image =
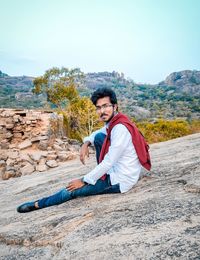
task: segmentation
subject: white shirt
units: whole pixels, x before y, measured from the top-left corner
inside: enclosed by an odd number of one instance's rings
[[[141,170],[141,165],[139,161],[138,157],[133,144],[131,135],[127,128],[122,124],[118,124],[114,126],[111,132],[111,144],[109,148],[108,152],[101,163],[97,165],[94,169],[84,176],[84,181],[90,184],[94,185],[98,179],[99,179],[106,173],[110,175],[111,185],[120,184],[120,190],[122,193],[126,192],[132,188],[137,182],[139,178]],[[93,146],[94,142],[94,138],[97,133],[102,133],[106,134],[106,125],[102,128],[94,132],[88,137],[84,138],[83,142],[89,141]]]

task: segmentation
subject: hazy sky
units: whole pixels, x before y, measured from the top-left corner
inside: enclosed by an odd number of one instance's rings
[[[116,71],[125,73],[125,77],[131,77],[135,82],[152,83],[157,83],[165,78],[171,72],[189,69],[200,70],[200,0],[0,0],[0,70],[11,75],[23,75],[38,76],[43,74],[48,69],[54,66],[64,66],[69,68],[78,67],[84,72]]]

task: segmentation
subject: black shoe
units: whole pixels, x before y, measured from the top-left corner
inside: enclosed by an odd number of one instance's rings
[[[40,209],[35,207],[35,202],[28,202],[26,203],[25,203],[21,205],[17,208],[17,211],[20,213],[26,213],[32,211]]]

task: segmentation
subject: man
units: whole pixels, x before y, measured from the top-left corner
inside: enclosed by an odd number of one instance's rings
[[[91,98],[92,101],[95,106],[100,119],[105,122],[105,126],[99,130],[95,131],[88,137],[86,137],[80,151],[80,159],[83,164],[85,164],[85,159],[89,154],[89,146],[94,144],[96,151],[96,157],[98,165],[81,179],[72,180],[72,181],[68,183],[67,187],[52,195],[35,201],[22,204],[16,209],[20,213],[24,213],[55,205],[60,204],[77,197],[112,193],[123,193],[129,191],[137,182],[139,178],[142,166],[149,170],[151,166],[148,150],[148,146],[140,133],[134,124],[124,115],[118,112],[117,98],[116,97],[115,92],[108,88],[100,88],[94,92]]]

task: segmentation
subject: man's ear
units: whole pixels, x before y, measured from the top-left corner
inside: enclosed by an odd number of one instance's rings
[[[116,105],[118,104],[114,104],[114,111],[117,111],[118,106]]]

